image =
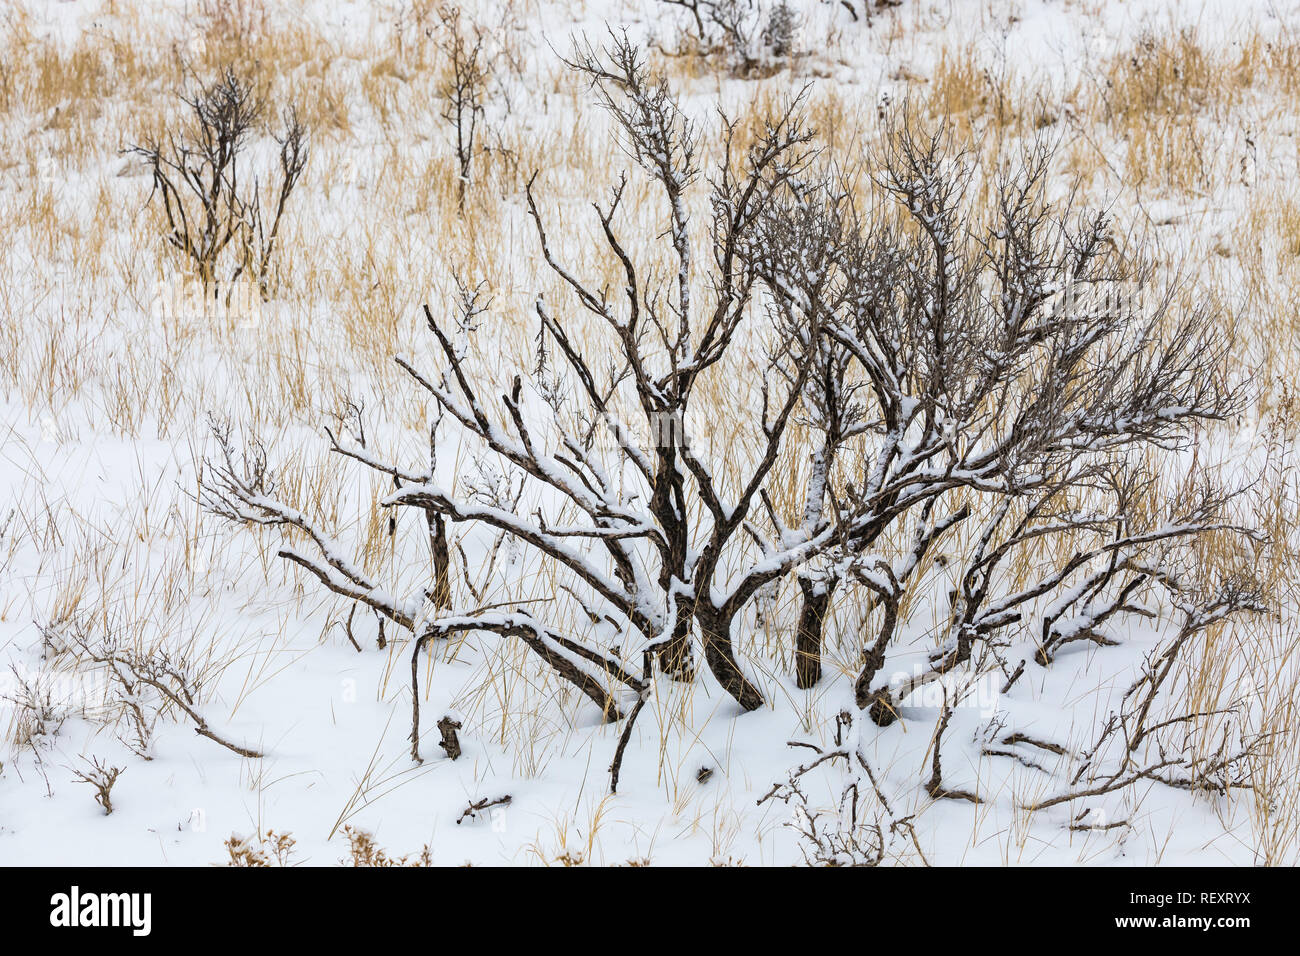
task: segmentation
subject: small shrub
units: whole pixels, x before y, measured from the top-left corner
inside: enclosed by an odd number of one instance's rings
[[[141,157],[152,174],[154,190],[150,197],[161,196],[167,221],[166,242],[180,253],[200,282],[207,297],[216,297],[224,286],[228,298],[240,281],[255,282],[263,298],[268,298],[269,271],[285,208],[306,166],[309,153],[306,130],[292,106],[284,111],[282,132],[275,137],[279,147],[279,183],[265,208],[262,187],[241,160],[254,130],[262,120],[267,106],[252,84],[228,67],[221,78],[189,98],[181,97],[190,112],[188,128],[169,130],[165,137],[131,147],[129,151]],[[233,258],[228,271],[221,263]]]
[[[227,865],[234,867],[285,867],[293,865],[291,859],[295,852],[296,841],[290,833],[277,834],[269,829],[264,837],[256,838],[247,838],[232,834],[225,842],[229,858]]]
[[[349,857],[340,861],[345,865],[356,867],[432,867],[432,855],[430,846],[425,844],[417,854],[394,857],[376,843],[372,835],[365,831],[345,825],[344,832],[349,844]]]
[[[111,814],[114,808],[111,799],[111,791],[118,777],[124,772],[124,768],[107,766],[98,758],[94,756],[88,763],[88,770],[74,770],[76,782],[86,783],[95,788],[94,800],[103,808],[105,816]]]

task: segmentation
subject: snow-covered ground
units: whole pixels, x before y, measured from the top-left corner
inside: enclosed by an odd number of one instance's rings
[[[522,194],[533,169],[551,239],[586,274],[622,280],[594,251],[597,202],[632,161],[612,143],[609,118],[559,59],[612,26],[661,51],[678,47],[690,17],[679,7],[650,3],[482,2],[464,12],[486,26],[495,61],[465,215],[457,214],[455,152],[438,91],[432,3],[22,1],[0,15],[0,42],[15,65],[0,76],[0,864],[225,864],[232,835],[259,845],[266,833],[293,834],[292,863],[331,864],[349,858],[346,826],[398,856],[428,848],[435,864],[789,864],[805,860],[797,803],[769,796],[790,772],[833,743],[839,711],[853,708],[852,676],[868,634],[850,599],[835,608],[826,677],[812,690],[797,689],[789,651],[798,601],[792,581],[774,597],[764,621],[750,615],[737,650],[767,703],[745,714],[704,668],[695,683],[659,680],[629,743],[616,796],[608,774],[623,723],[611,723],[519,642],[476,631],[435,646],[419,665],[423,739],[411,760],[410,635],[334,595],[278,556],[282,530],[240,528],[200,507],[200,469],[216,452],[210,421],[228,422],[239,443],[260,442],[289,497],[362,555],[366,571],[404,594],[430,586],[422,523],[372,507],[392,486],[331,454],[325,431],[350,425],[337,416],[354,402],[372,449],[403,462],[427,461],[428,397],[391,361],[403,355],[436,373],[436,349],[420,306],[451,318],[454,273],[486,277],[493,297],[476,333],[483,373],[507,386],[535,363],[533,299],[564,303],[564,289],[545,268]],[[960,90],[939,92],[966,56],[974,88],[958,121],[983,129],[998,88],[1019,91],[1059,147],[1051,192],[1109,209],[1121,236],[1145,238],[1237,336],[1235,374],[1255,383],[1241,418],[1199,437],[1199,447],[1164,461],[1166,481],[1210,461],[1258,488],[1246,498],[1261,524],[1285,536],[1296,513],[1283,381],[1297,369],[1295,296],[1300,293],[1300,2],[1175,1],[795,3],[801,15],[797,56],[772,60],[759,76],[731,76],[720,64],[660,54],[687,113],[708,125],[717,107],[746,116],[755,99],[775,100],[809,85],[815,124],[830,125],[835,149],[854,151],[875,135],[878,106],[961,102]],[[1072,785],[1076,763],[1152,651],[1176,629],[1168,620],[1125,618],[1110,629],[1119,646],[1070,645],[1048,669],[1033,663],[1004,694],[1005,673],[968,674],[943,736],[943,785],[982,799],[933,799],[926,790],[945,695],[938,682],[904,700],[899,721],[858,729],[887,806],[885,861],[910,864],[1233,864],[1295,862],[1295,737],[1252,763],[1249,784],[1225,794],[1191,792],[1153,780],[1042,810],[1028,810]],[[183,83],[207,79],[233,47],[214,24],[249,16],[243,36],[260,38],[240,65],[265,79],[273,103],[296,101],[312,136],[312,157],[286,214],[276,296],[242,316],[176,306],[176,266],[148,176],[124,149],[160,129]],[[1178,694],[1204,693],[1213,707],[1247,700],[1241,721],[1277,732],[1276,716],[1296,702],[1292,594],[1275,591],[1268,623],[1226,627],[1199,649]],[[1200,80],[1175,72],[1168,81],[1199,100],[1178,134],[1141,147],[1133,130],[1104,117],[1115,62],[1150,38],[1192,37],[1224,89],[1193,89]],[[135,747],[119,689],[74,646],[78,634],[182,660],[198,686],[192,707],[221,738],[262,754],[247,758],[196,732],[178,706],[166,707],[147,748]],[[536,555],[473,524],[454,553],[456,600],[462,607],[549,600],[580,616],[561,579]],[[924,666],[944,610],[941,575],[889,655],[888,672],[905,676]],[[447,428],[437,455],[440,480],[501,485],[500,465]],[[833,811],[843,777],[830,763],[803,779],[810,810]],[[648,190],[634,182],[627,233],[652,239],[663,227]],[[106,816],[85,781],[91,759],[121,769]],[[437,718],[453,713],[462,724],[456,761],[438,749]],[[723,383],[719,406],[754,398],[746,382]],[[1004,652],[1007,660],[1033,659],[1031,633]],[[265,169],[275,142],[260,134],[252,149]],[[1011,732],[1069,752],[1004,742]],[[1265,73],[1279,49],[1296,57]]]

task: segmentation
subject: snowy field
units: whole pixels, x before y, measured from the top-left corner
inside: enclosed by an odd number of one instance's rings
[[[1300,301],[1300,3],[1293,0],[875,0],[717,3],[380,0],[10,0],[0,18],[0,803],[0,864],[1005,865],[1294,864],[1300,851],[1300,655],[1296,654]],[[228,155],[201,134],[258,102]]]

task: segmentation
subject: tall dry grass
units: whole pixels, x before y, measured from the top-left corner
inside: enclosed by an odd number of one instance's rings
[[[361,30],[340,32],[254,0],[204,0],[190,17],[152,17],[146,3],[116,3],[111,17],[67,43],[48,37],[26,7],[6,12],[0,47],[0,126],[14,149],[0,160],[0,220],[8,224],[0,262],[0,396],[28,414],[54,446],[88,432],[194,444],[214,409],[262,437],[300,439],[356,398],[369,418],[420,432],[428,411],[390,361],[428,348],[418,306],[445,301],[454,273],[490,282],[489,348],[476,361],[497,382],[532,358],[532,297],[564,301],[555,277],[537,268],[535,240],[519,195],[535,170],[551,231],[583,274],[618,282],[618,264],[593,254],[590,201],[611,185],[623,159],[609,146],[608,125],[545,46],[527,39],[531,3],[489,4],[474,12],[501,37],[484,145],[464,210],[458,204],[456,163],[436,99],[446,66],[428,35],[436,20],[433,2],[394,3]],[[895,87],[950,125],[990,181],[1009,151],[1034,134],[1058,138],[1056,186],[1111,209],[1125,233],[1145,236],[1192,283],[1187,294],[1214,304],[1236,339],[1236,374],[1256,385],[1251,421],[1226,426],[1256,436],[1243,466],[1256,481],[1249,513],[1273,541],[1256,573],[1266,581],[1278,614],[1213,631],[1185,682],[1209,710],[1249,693],[1259,730],[1273,741],[1252,767],[1249,838],[1263,863],[1294,861],[1300,846],[1298,680],[1293,625],[1300,601],[1300,496],[1292,383],[1300,369],[1300,196],[1293,189],[1300,149],[1275,120],[1294,113],[1300,93],[1300,44],[1248,30],[1226,43],[1179,31],[1147,34],[1089,65],[1078,83],[1051,83],[971,44],[934,42],[932,69],[896,74]],[[177,93],[232,61],[245,66],[274,103],[297,103],[312,133],[314,156],[284,229],[276,297],[250,322],[158,303],[181,268],[161,242],[162,222],[146,179],[120,149],[162,129],[177,111]],[[215,533],[179,504],[162,517],[147,510],[156,488],[142,475],[113,521],[83,516],[58,501],[33,514],[35,480],[0,545],[47,552],[38,571],[49,584],[0,601],[0,620],[31,613],[52,621],[87,615],[145,645],[163,631],[185,631],[206,670],[219,672],[216,611],[196,613],[177,596],[212,588],[214,576],[270,580],[282,595],[295,591],[266,539],[252,568],[225,568]],[[474,655],[475,671],[457,705],[513,754],[514,773],[538,777],[573,732],[534,702],[541,696],[566,702],[569,690],[536,673],[519,648],[485,644],[476,656],[454,642],[430,668]],[[831,48],[824,58],[745,84],[740,98],[700,64],[672,56],[661,63],[694,98],[721,103],[737,119],[741,147],[765,108],[809,82],[809,110],[829,151],[849,159],[869,150],[880,126],[876,100],[823,76],[846,51]],[[325,462],[302,452],[301,485],[281,489],[291,501],[356,535],[369,570],[390,570],[393,543],[385,525],[359,518],[384,490],[368,486],[342,498]],[[741,360],[702,382],[700,400],[730,421],[754,398]],[[664,224],[649,191],[632,186],[625,199],[628,237],[649,248]],[[849,607],[835,610],[830,667],[850,672],[866,620]],[[526,600],[558,600],[555,568],[524,555],[512,567]],[[888,56],[928,25],[915,10],[886,18],[872,40]],[[775,504],[793,515],[805,480],[802,456],[790,449]],[[694,768],[680,765],[666,731],[660,743],[660,780],[675,800]],[[768,622],[754,629],[755,648],[779,666],[788,664],[789,634]],[[690,726],[694,701],[670,696],[658,703],[663,728]],[[787,615],[796,597],[787,586],[771,595],[771,621]],[[713,433],[718,446],[744,448],[744,435]],[[1028,549],[1014,571],[1030,575],[1035,555]],[[152,542],[164,555],[127,560]],[[1204,555],[1207,563],[1240,561],[1227,552]],[[697,226],[704,229],[704,197],[695,195]],[[561,821],[554,844],[573,848]],[[37,471],[42,449],[24,447]]]

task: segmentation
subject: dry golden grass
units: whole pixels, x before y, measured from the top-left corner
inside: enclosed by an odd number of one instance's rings
[[[474,360],[496,382],[532,359],[533,296],[566,302],[558,280],[538,267],[535,236],[519,198],[533,171],[548,228],[576,273],[618,289],[618,263],[593,251],[591,199],[602,198],[627,160],[608,144],[607,123],[545,49],[528,48],[519,35],[532,5],[506,4],[493,23],[506,39],[496,67],[505,75],[528,69],[528,91],[509,109],[494,107],[465,208],[458,209],[456,164],[435,95],[446,67],[426,33],[437,20],[432,0],[398,5],[384,26],[339,38],[302,17],[269,17],[257,0],[207,0],[191,24],[156,22],[141,4],[117,4],[118,19],[64,47],[44,37],[22,9],[7,14],[0,42],[0,121],[15,149],[0,161],[0,219],[7,224],[7,250],[0,254],[0,394],[63,429],[68,409],[117,436],[171,438],[197,434],[214,408],[265,438],[327,421],[363,383],[369,418],[421,430],[428,410],[391,363],[394,353],[428,356],[420,305],[445,303],[453,274],[491,283],[493,300]],[[1179,31],[1147,36],[1098,65],[1096,81],[1059,91],[1030,74],[1021,77],[971,43],[942,48],[929,75],[903,76],[902,91],[950,128],[979,164],[976,188],[983,188],[1009,150],[1040,130],[1062,138],[1053,176],[1084,199],[1113,206],[1121,235],[1156,229],[1167,252],[1197,284],[1186,292],[1214,306],[1236,337],[1235,374],[1252,379],[1268,456],[1251,512],[1274,542],[1259,568],[1283,613],[1214,631],[1186,685],[1208,711],[1241,691],[1241,660],[1261,663],[1249,672],[1263,730],[1276,741],[1253,768],[1253,838],[1263,862],[1293,860],[1300,838],[1297,660],[1290,628],[1300,596],[1300,490],[1292,447],[1297,436],[1289,383],[1300,371],[1300,202],[1293,188],[1297,146],[1264,122],[1300,104],[1300,45],[1248,33],[1225,45]],[[226,316],[156,308],[160,285],[176,281],[178,261],[163,245],[161,216],[145,179],[118,150],[164,129],[181,90],[230,62],[253,64],[271,102],[298,104],[312,132],[313,159],[285,226],[273,299],[250,326]],[[212,546],[193,514],[172,519],[173,558],[137,577],[115,573],[132,544],[106,545],[75,521],[24,516],[25,535],[62,554],[56,591],[36,597],[50,621],[87,613],[87,586],[130,613],[112,624],[129,632],[180,619],[195,636],[218,625],[189,617],[177,598],[207,578],[198,557]],[[520,647],[485,644],[460,706],[514,755],[514,773],[538,777],[572,732],[533,704],[539,694],[565,703],[572,691],[535,670]],[[879,136],[878,108],[863,92],[820,79],[813,66],[747,82],[743,102],[726,102],[742,151],[761,121],[809,80],[809,115],[828,151],[839,157],[865,153]],[[354,534],[367,569],[391,571],[392,535],[377,509],[358,527],[328,464],[312,450],[279,456],[285,498]],[[755,401],[753,357],[739,354],[700,383],[700,403],[732,423]],[[624,229],[632,248],[653,249],[666,220],[653,192],[635,180],[626,191]],[[578,841],[562,820],[535,853],[546,862],[591,860],[602,809],[594,807]],[[1145,206],[1156,197],[1201,210],[1227,189],[1244,200],[1214,221],[1189,215],[1153,228]],[[693,95],[712,97],[720,84],[702,57],[659,56],[664,72]],[[775,505],[789,517],[799,511],[806,469],[796,432],[782,463]],[[861,632],[873,625],[844,608],[830,629],[835,669],[853,670]],[[555,567],[525,556],[517,568],[525,599],[559,600]],[[680,765],[663,732],[660,781],[671,799],[682,799],[692,766]],[[924,25],[915,11],[881,23],[875,42],[887,52]],[[696,701],[686,694],[656,700],[661,728],[690,726]],[[753,636],[765,655],[786,664],[788,636],[766,627]],[[250,574],[285,584],[268,537]],[[1235,566],[1244,556],[1217,538],[1202,555],[1207,566]],[[143,542],[162,532],[143,509],[125,524]],[[744,449],[753,435],[710,429],[718,449]],[[1011,574],[1027,579],[1040,556],[1030,547],[1016,557]],[[719,857],[730,851],[726,820],[709,822]],[[387,491],[377,484],[348,491],[371,503]],[[707,197],[696,191],[693,210],[703,236]],[[788,585],[771,599],[778,612],[796,600]],[[719,136],[702,139],[706,162],[718,159]],[[643,268],[668,268],[661,251],[650,251]],[[432,668],[454,661],[461,645],[452,643]],[[725,459],[735,480],[745,462],[734,454]],[[1237,130],[1252,130],[1248,155]],[[586,340],[602,348],[594,322]]]

